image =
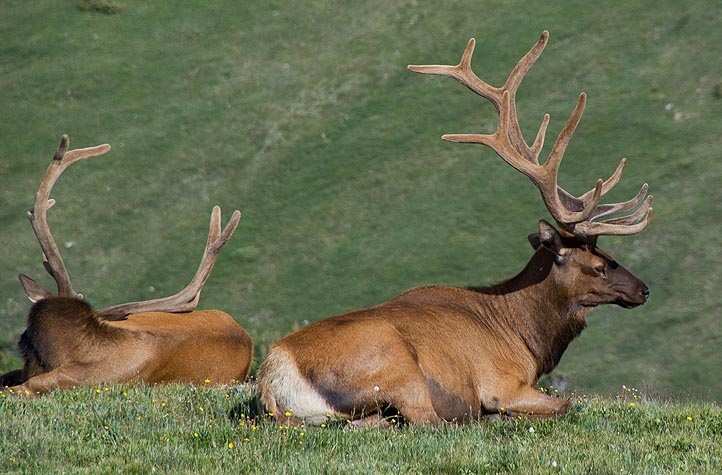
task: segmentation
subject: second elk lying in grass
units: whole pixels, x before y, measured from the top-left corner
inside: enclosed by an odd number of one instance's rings
[[[197,273],[187,287],[173,296],[147,301],[122,304],[100,310],[93,310],[73,289],[66,269],[47,222],[47,210],[56,202],[49,197],[53,186],[64,170],[75,162],[104,154],[111,148],[107,145],[68,151],[69,139],[64,137],[39,187],[34,208],[27,213],[44,255],[44,265],[57,284],[57,297],[24,274],[19,277],[27,295],[34,303],[29,312],[27,327],[21,336],[19,346],[24,362],[24,368],[0,376],[0,387],[4,386],[14,393],[33,396],[55,389],[66,389],[80,385],[107,382],[226,384],[236,381],[242,382],[247,376],[252,358],[252,342],[248,334],[229,314],[216,310],[195,310],[203,286],[210,275],[218,254],[234,232],[240,220],[240,212],[236,210],[222,232],[220,207],[214,207],[205,251]]]
[[[549,417],[566,414],[570,401],[544,394],[534,388],[540,376],[554,369],[568,345],[586,327],[585,315],[597,305],[616,304],[629,309],[645,303],[650,292],[645,284],[595,245],[598,235],[627,235],[639,232],[650,222],[651,210],[646,183],[636,197],[624,203],[600,204],[599,199],[620,180],[624,159],[608,181],[599,180],[593,189],[577,198],[557,185],[557,174],[564,150],[581,116],[586,99],[583,94],[543,165],[538,160],[549,119],[547,114],[531,147],[520,133],[514,97],[523,77],[540,55],[549,38],[546,30],[533,48],[521,59],[502,88],[493,87],[476,77],[470,66],[475,41],[471,39],[458,66],[409,66],[413,72],[451,76],[493,104],[499,113],[499,126],[493,134],[444,135],[447,141],[486,144],[510,165],[530,178],[540,191],[545,204],[559,228],[540,220],[538,233],[528,237],[536,253],[517,277],[490,287],[431,286],[416,288],[378,306],[317,321],[280,340],[271,350],[258,372],[259,398],[271,414],[281,422],[321,423],[328,418],[344,418],[360,425],[379,422],[388,408],[409,422],[438,424],[444,421],[467,421],[490,415]]]

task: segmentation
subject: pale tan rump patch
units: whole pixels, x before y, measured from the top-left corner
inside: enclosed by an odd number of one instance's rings
[[[281,347],[275,347],[271,351],[259,370],[258,375],[262,401],[269,411],[281,411],[275,417],[282,420],[287,417],[286,413],[291,414],[293,418],[302,419],[308,424],[317,425],[323,423],[330,417],[337,417],[338,415],[312,386],[300,372],[291,354]]]

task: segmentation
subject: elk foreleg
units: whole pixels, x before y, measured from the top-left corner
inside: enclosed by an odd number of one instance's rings
[[[495,398],[494,404],[491,412],[493,412],[512,417],[537,418],[548,418],[561,416],[567,413],[571,404],[570,400],[551,396],[544,394],[536,389],[529,386],[520,386],[518,390],[502,398]]]
[[[83,365],[63,367],[38,375],[32,377],[23,383],[8,388],[8,391],[14,393],[24,396],[32,397],[37,396],[55,389],[69,389],[84,384],[91,383],[94,381],[87,381],[88,369]]]

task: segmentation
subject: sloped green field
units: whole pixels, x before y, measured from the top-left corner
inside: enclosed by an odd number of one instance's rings
[[[533,185],[487,149],[441,142],[442,133],[491,133],[496,123],[493,108],[450,79],[421,76],[406,71],[407,64],[456,63],[469,37],[476,37],[475,71],[497,86],[545,28],[552,34],[549,46],[520,89],[518,99],[521,126],[531,139],[544,112],[552,114],[547,143],[560,131],[581,90],[588,92],[588,108],[561,167],[560,184],[576,194],[588,190],[598,177],[607,177],[623,155],[630,159],[623,179],[608,198],[614,202],[633,196],[644,181],[655,195],[653,224],[641,235],[600,239],[600,245],[647,282],[653,293],[648,304],[632,311],[608,307],[591,313],[587,330],[570,347],[553,376],[575,392],[611,394],[627,384],[660,395],[719,401],[722,396],[722,237],[722,159],[722,12],[716,2],[629,1],[579,2],[447,2],[443,8],[432,2],[307,2],[293,6],[283,2],[125,2],[119,14],[102,14],[70,1],[5,2],[0,23],[0,237],[0,370],[17,367],[16,343],[29,305],[15,277],[21,272],[44,279],[40,253],[24,215],[63,132],[75,148],[110,142],[110,154],[72,167],[55,187],[51,224],[76,287],[97,307],[172,294],[190,280],[202,252],[211,206],[220,203],[227,218],[234,208],[244,212],[240,227],[220,257],[199,306],[227,310],[253,335],[258,362],[276,339],[312,320],[381,302],[410,287],[430,283],[485,285],[517,273],[532,254],[525,238],[547,214]]]

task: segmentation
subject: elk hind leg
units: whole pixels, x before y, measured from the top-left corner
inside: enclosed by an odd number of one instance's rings
[[[432,395],[424,376],[418,370],[418,374],[409,375],[406,382],[395,387],[393,391],[387,393],[385,398],[392,407],[397,410],[399,414],[405,421],[416,424],[425,424],[438,425],[444,422],[434,409]]]

